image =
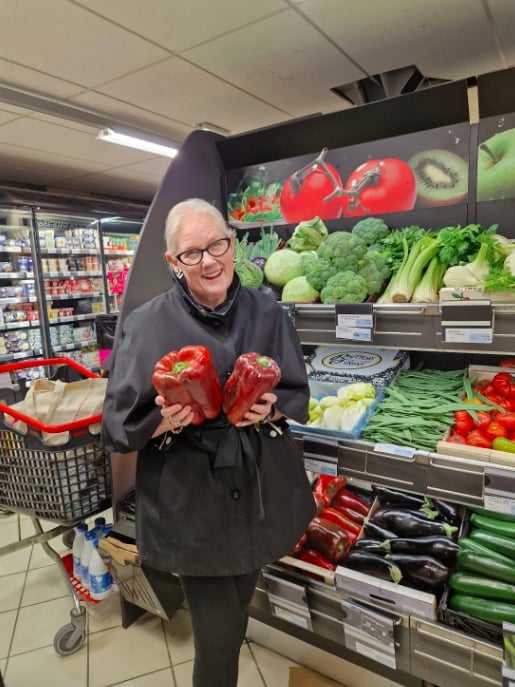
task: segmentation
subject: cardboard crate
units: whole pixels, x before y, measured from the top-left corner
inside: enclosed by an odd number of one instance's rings
[[[446,437],[450,434],[450,427],[444,438],[437,443],[436,452],[447,455],[513,467],[515,467],[515,455],[508,452],[491,449],[469,446],[446,441]],[[508,368],[494,366],[478,365],[471,365],[468,369],[468,378],[479,381],[490,380],[499,372],[509,372]]]
[[[288,687],[345,687],[344,683],[336,682],[316,672],[304,667],[290,667],[289,672],[289,678]]]

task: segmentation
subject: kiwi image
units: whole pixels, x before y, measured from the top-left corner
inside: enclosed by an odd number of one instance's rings
[[[425,206],[439,206],[452,205],[460,202],[466,197],[468,188],[468,162],[452,151],[441,149],[419,151],[408,160],[408,164],[412,169],[415,175],[417,186],[418,202]]]

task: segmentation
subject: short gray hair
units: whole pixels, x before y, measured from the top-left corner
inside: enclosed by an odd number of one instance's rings
[[[164,234],[167,250],[173,253],[172,247],[176,233],[181,227],[181,223],[186,216],[191,213],[204,213],[212,216],[226,235],[230,235],[232,233],[228,227],[225,219],[219,210],[213,205],[204,199],[196,198],[191,198],[178,203],[169,211],[166,222]]]

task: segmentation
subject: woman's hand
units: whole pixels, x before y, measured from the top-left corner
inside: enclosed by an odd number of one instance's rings
[[[272,420],[281,417],[281,413],[274,409],[274,405],[277,401],[277,397],[274,393],[268,392],[263,394],[261,398],[245,413],[243,420],[235,424],[236,427],[243,427],[262,422],[267,418]]]
[[[175,433],[179,433],[183,428],[192,422],[194,415],[190,405],[172,404],[168,405],[165,396],[159,395],[155,399],[156,405],[161,406],[161,414],[163,418],[153,434],[153,438],[168,431]]]

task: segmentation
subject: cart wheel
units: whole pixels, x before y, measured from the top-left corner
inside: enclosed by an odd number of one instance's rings
[[[70,655],[81,649],[85,642],[86,636],[85,631],[83,631],[79,634],[77,634],[78,630],[73,624],[69,623],[61,628],[56,634],[54,638],[54,648],[57,653],[63,656]],[[76,637],[72,638],[75,633]]]
[[[70,529],[62,535],[62,541],[64,545],[65,546],[70,549],[72,549],[75,536],[75,531],[74,529]]]

